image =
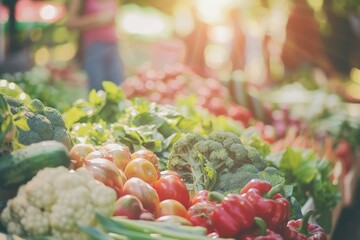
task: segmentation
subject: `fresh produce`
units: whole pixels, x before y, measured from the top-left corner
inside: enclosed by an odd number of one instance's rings
[[[95,148],[92,144],[86,144],[80,143],[75,145],[70,149],[69,154],[70,157],[72,162],[72,168],[75,169],[82,167],[85,157],[90,153],[97,150]]]
[[[115,207],[114,216],[122,216],[126,217],[130,219],[139,219],[141,214],[143,211],[143,207],[141,201],[136,197],[132,195],[124,195],[118,199],[115,203]]]
[[[251,202],[254,208],[256,216],[261,218],[265,221],[266,225],[269,229],[277,231],[283,228],[286,224],[290,218],[290,204],[286,198],[285,198],[279,193],[282,186],[281,185],[277,185],[273,187],[270,183],[257,179],[253,179],[244,186],[240,192],[243,196]]]
[[[93,159],[85,160],[83,166],[95,179],[101,182],[105,185],[115,190],[117,194],[117,197],[119,197],[123,194],[123,190],[124,180],[121,171],[115,165],[115,164],[103,158],[95,158]]]
[[[45,142],[36,143],[29,145],[19,150],[14,151],[10,154],[3,156],[0,160],[0,189],[8,189],[13,188],[17,189],[20,185],[25,183],[35,176],[39,170],[48,167],[56,167],[60,166],[69,167],[71,162],[67,150],[64,145],[55,141],[43,141]]]
[[[136,158],[132,160],[126,165],[124,172],[127,178],[129,179],[133,177],[136,177],[141,179],[153,186],[156,181],[158,177],[157,171],[156,170],[153,164],[149,161],[143,158]]]
[[[31,100],[30,99],[28,103],[24,103],[17,99],[3,94],[3,96],[10,107],[11,113],[17,117],[15,122],[17,133],[18,134],[17,139],[21,144],[26,145],[42,141],[55,140],[62,143],[69,149],[72,147],[72,140],[68,134],[66,127],[61,114],[59,111],[53,108],[44,106],[40,100],[36,99]]]
[[[197,192],[192,196],[190,203],[190,206],[192,206],[196,204],[196,203],[203,202],[211,203],[211,204],[214,202],[209,201],[208,197],[209,191],[207,190],[201,190]]]
[[[139,69],[136,75],[126,80],[122,85],[128,98],[132,99],[136,97],[140,97],[145,98],[151,101],[163,104],[175,104],[179,99],[191,96],[195,96],[196,100],[195,104],[207,110],[215,116],[226,116],[236,121],[242,125],[247,126],[253,118],[252,113],[247,109],[239,105],[230,98],[229,92],[225,85],[220,80],[213,78],[204,78],[197,75],[189,69],[184,66],[174,66],[174,71],[165,71],[148,68]]]
[[[244,145],[236,134],[220,130],[211,132],[208,136],[203,136],[199,134],[195,133],[186,134],[175,143],[169,157],[168,164],[168,169],[175,171],[180,174],[191,194],[201,190],[215,190],[223,192],[238,192],[253,176],[267,175],[268,178],[276,178],[276,181],[282,181],[282,177],[279,174],[276,169],[267,169],[265,160],[254,147]],[[249,180],[244,174],[246,171],[252,174]],[[264,174],[262,170],[267,171]]]
[[[151,162],[154,166],[156,170],[157,171],[158,171],[158,167],[159,159],[156,154],[151,151],[147,149],[141,149],[136,151],[131,154],[131,159],[139,158],[143,158]]]
[[[176,221],[170,222],[155,222],[139,220],[134,220],[118,217],[114,217],[112,218],[100,215],[97,215],[97,218],[106,232],[93,227],[80,224],[80,228],[87,234],[94,239],[101,240],[109,240],[122,239],[126,237],[130,239],[167,240],[175,239],[178,240],[205,240],[210,238],[206,237],[206,229],[202,227],[183,225]]]
[[[284,175],[287,184],[293,184],[294,186],[293,196],[298,200],[301,205],[305,204],[309,196],[313,197],[315,208],[315,212],[314,217],[319,224],[329,233],[332,225],[331,220],[331,212],[334,208],[340,199],[340,191],[337,185],[331,181],[332,167],[331,162],[325,159],[321,159],[311,150],[297,150],[289,147],[279,153],[270,155],[266,158]]]
[[[188,214],[190,222],[195,226],[201,226],[206,228],[208,233],[214,232],[214,230],[210,217],[214,211],[215,205],[216,204],[212,203],[204,201],[205,202],[198,202],[192,205],[188,208]]]
[[[156,210],[155,213],[155,218],[157,219],[163,216],[166,216],[173,215],[182,217],[186,219],[189,219],[188,213],[186,208],[178,201],[173,199],[168,199],[160,201],[159,205]]]
[[[180,176],[179,176],[174,172],[169,174],[170,170],[166,170],[168,171],[164,171],[160,172],[160,178],[155,182],[153,186],[156,191],[158,194],[160,201],[162,201],[168,199],[173,199],[178,201],[186,208],[190,207],[189,206],[190,196],[189,192],[186,187]]]
[[[149,211],[151,213],[155,213],[155,212],[158,207],[160,202],[158,194],[152,186],[141,179],[136,177],[132,177],[125,182],[123,188],[123,194],[125,195],[127,194],[136,196],[141,202],[144,208],[145,209]]]
[[[107,144],[99,149],[99,152],[106,158],[113,162],[120,170],[125,171],[125,168],[127,165],[132,159],[130,151],[128,147],[120,144],[114,143],[110,144]],[[89,155],[85,158],[89,159]]]
[[[35,177],[19,189],[16,197],[7,202],[7,206],[1,214],[1,222],[6,228],[9,233],[25,237],[38,236],[46,236],[50,235],[60,239],[87,239],[86,235],[77,227],[77,223],[80,223],[95,227],[96,223],[95,213],[100,213],[107,216],[113,215],[116,194],[114,190],[93,179],[91,175],[83,169],[79,169],[75,171],[70,171],[64,167],[57,167],[55,168],[46,168],[39,171]]]
[[[251,228],[248,229],[240,234],[239,235],[236,239],[243,240],[283,240],[284,238],[279,234],[273,231],[268,229],[264,220],[258,217],[255,217],[254,220],[255,226]]]
[[[309,211],[302,219],[294,220],[289,221],[284,231],[284,235],[286,239],[299,239],[310,240],[327,240],[327,237],[325,231],[319,225],[315,224],[308,223],[308,221],[313,211]]]
[[[239,194],[229,194],[225,196],[216,192],[211,192],[209,195],[210,200],[215,199],[219,200],[221,202],[216,205],[213,212],[210,216],[211,222],[217,234],[221,237],[234,237],[242,230],[251,227],[254,221],[255,215],[256,210],[253,205],[248,199],[243,196]]]

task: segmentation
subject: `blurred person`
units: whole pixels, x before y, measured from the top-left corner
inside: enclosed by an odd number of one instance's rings
[[[197,10],[195,6],[191,6],[190,10],[194,21],[194,26],[191,32],[186,36],[182,38],[186,47],[185,65],[187,66],[198,75],[205,77],[209,75],[209,70],[206,63],[205,55],[205,51],[208,44],[208,35],[207,37],[209,27],[208,24],[203,21],[199,18]]]
[[[118,85],[122,83],[124,79],[123,72],[123,65],[121,60],[116,29],[115,19],[119,8],[118,1],[114,0],[70,0],[68,7],[68,13],[67,26],[71,29],[75,29],[80,31],[80,46],[81,58],[84,69],[88,77],[88,88],[98,90],[102,89],[102,81],[110,81]]]
[[[319,27],[313,14],[312,8],[308,5],[307,0],[295,0],[286,24],[286,36],[281,55],[282,60],[286,69],[292,71],[293,71],[305,65],[313,66],[321,68],[328,76],[332,76],[333,70],[328,58],[327,59],[320,34]]]
[[[233,40],[232,42],[230,58],[232,63],[232,69],[235,70],[244,70],[245,64],[245,54],[246,42],[246,38],[242,24],[241,25],[240,13],[239,9],[235,8],[232,8],[229,12],[229,14],[230,22],[233,33]]]

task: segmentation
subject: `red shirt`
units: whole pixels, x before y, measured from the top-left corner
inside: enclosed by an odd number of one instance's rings
[[[116,42],[117,40],[116,31],[116,27],[115,22],[108,25],[104,26],[95,27],[88,30],[84,31],[83,36],[83,40],[85,44],[96,42]],[[97,14],[103,12],[111,14],[115,14],[117,10],[117,4],[115,0],[85,0],[84,3],[85,4],[84,9],[84,14]]]

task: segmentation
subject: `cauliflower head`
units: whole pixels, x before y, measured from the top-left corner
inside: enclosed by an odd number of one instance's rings
[[[10,234],[15,234],[21,236],[48,236],[50,235],[62,240],[77,239],[77,240],[88,239],[86,235],[80,231],[76,223],[81,223],[87,225],[93,226],[97,225],[95,213],[111,216],[113,214],[116,198],[116,192],[111,188],[94,179],[85,169],[79,169],[75,171],[70,171],[64,167],[59,167],[55,168],[46,168],[38,172],[36,176],[30,181],[19,189],[16,197],[8,201],[6,208],[2,212],[0,219],[2,223]]]

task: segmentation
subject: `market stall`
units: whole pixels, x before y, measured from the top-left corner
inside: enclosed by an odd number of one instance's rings
[[[126,79],[118,85],[104,79],[101,90],[86,89],[87,79],[79,64],[75,63],[77,50],[73,37],[67,43],[67,30],[60,19],[50,33],[55,36],[50,47],[43,46],[40,41],[34,48],[34,66],[23,72],[0,74],[0,239],[54,240],[87,239],[107,240],[118,239],[289,239],[333,239],[343,211],[353,206],[360,176],[360,70],[354,63],[344,75],[322,57],[309,57],[308,53],[283,56],[279,48],[286,45],[285,30],[294,5],[278,0],[267,3],[262,1],[246,2],[224,1],[220,4],[215,1],[173,1],[166,7],[156,0],[153,5],[146,1],[125,1],[119,18],[124,64]],[[321,12],[321,6],[314,3],[308,6],[315,12]],[[179,19],[193,19],[183,25],[176,23]],[[312,51],[322,51],[317,44]],[[280,21],[281,27],[273,28]]]

